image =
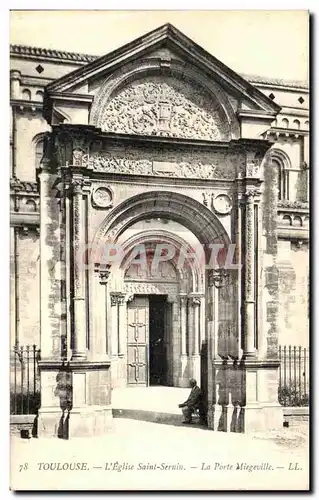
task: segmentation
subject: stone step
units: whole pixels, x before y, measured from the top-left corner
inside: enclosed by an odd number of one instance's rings
[[[169,413],[149,410],[135,409],[113,409],[112,412],[114,418],[122,418],[136,420],[151,422],[156,423],[167,424],[177,426],[183,425],[183,421],[184,419],[181,411],[178,413]],[[197,416],[193,418],[193,425],[200,425],[199,418]]]

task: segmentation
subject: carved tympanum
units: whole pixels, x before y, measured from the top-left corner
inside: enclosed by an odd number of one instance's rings
[[[228,139],[229,125],[222,113],[218,101],[214,101],[211,95],[201,86],[191,85],[187,82],[171,77],[152,76],[132,82],[113,95],[105,109],[101,127],[103,131],[111,132],[133,134],[177,137],[191,139],[213,140],[217,141]]]

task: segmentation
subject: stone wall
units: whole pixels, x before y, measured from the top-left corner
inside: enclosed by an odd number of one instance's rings
[[[14,313],[16,304],[18,307],[18,320],[17,324],[18,334],[18,338],[20,345],[35,344],[39,347],[40,337],[40,302],[39,247],[39,237],[34,229],[25,232],[21,229],[16,228],[16,254],[14,257],[14,243],[12,240],[11,269],[11,312]],[[11,325],[11,334],[10,345],[13,346],[15,341],[15,330],[16,324],[14,318],[14,314],[12,314]],[[15,286],[19,301],[15,302]],[[15,268],[18,272],[17,280],[14,274]],[[18,259],[14,267],[14,258]]]
[[[300,245],[289,241],[278,241],[278,248],[279,289],[279,344],[284,345],[292,345],[308,347],[309,342],[309,262],[308,245],[304,243]]]

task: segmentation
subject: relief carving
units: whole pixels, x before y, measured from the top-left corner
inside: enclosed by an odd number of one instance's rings
[[[181,178],[216,179],[231,180],[235,179],[236,173],[236,156],[229,153],[202,153],[187,155],[182,153],[178,154],[173,150],[161,154],[157,160],[156,154],[145,151],[141,152],[132,150],[117,150],[108,152],[94,152],[88,159],[87,163],[82,165],[99,172],[134,175],[142,175]]]
[[[113,191],[108,187],[103,186],[95,189],[92,194],[92,203],[94,207],[106,209],[107,208],[111,208],[113,205]]]
[[[124,284],[124,289],[125,293],[130,294],[145,294],[143,295],[154,294],[165,295],[167,294],[175,296],[178,292],[178,285],[165,283],[132,282],[128,282]]]
[[[134,81],[118,91],[107,104],[101,123],[102,130],[106,132],[177,137],[189,139],[214,140],[214,141],[225,140],[229,132],[229,123],[221,118],[221,112],[219,103],[213,101],[212,97],[204,87],[169,77],[153,76]]]
[[[224,194],[217,194],[219,195],[213,197],[212,200],[212,204],[213,208],[218,214],[222,215],[226,215],[230,213],[232,209],[232,201],[230,197],[228,195]]]

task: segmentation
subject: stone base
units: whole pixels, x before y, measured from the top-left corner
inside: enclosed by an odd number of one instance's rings
[[[266,432],[272,430],[280,430],[283,426],[283,408],[279,405],[272,405],[262,406],[261,404],[257,404],[243,407],[230,405],[220,406],[222,405],[214,405],[208,412],[207,422],[208,428],[215,431],[244,433],[255,432]]]
[[[38,416],[38,437],[53,438],[51,437],[68,438],[65,430],[65,422],[66,416],[60,408],[54,407],[43,407],[39,409]]]
[[[208,427],[213,430],[227,432],[255,432],[281,429],[283,425],[283,410],[278,401],[278,360],[245,360],[239,363],[228,360],[213,360],[211,367],[208,371],[208,406],[207,417]]]
[[[243,432],[247,433],[252,432],[265,432],[273,430],[279,430],[283,428],[283,408],[279,405],[267,405],[265,406],[261,405],[250,405],[240,409],[239,418],[239,432]]]
[[[94,408],[90,407],[78,408],[74,408],[70,411],[68,426],[68,438],[77,437],[90,437],[102,435],[110,431],[113,424],[112,411],[111,406]]]
[[[55,437],[66,439],[76,436],[94,436],[103,434],[109,430],[112,421],[111,396],[110,360],[100,361],[72,360],[68,363],[57,360],[41,360],[39,363],[41,379],[41,405],[38,418],[38,437]]]

